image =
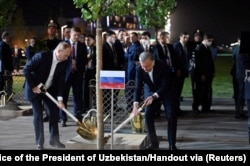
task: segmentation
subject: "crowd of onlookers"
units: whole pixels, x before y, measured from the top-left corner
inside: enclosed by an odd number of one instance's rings
[[[170,125],[176,131],[177,122],[176,117],[184,114],[180,108],[181,96],[186,77],[190,77],[191,81],[193,98],[192,109],[194,113],[212,112],[212,84],[215,74],[214,62],[217,55],[218,48],[214,43],[214,37],[210,34],[203,34],[200,30],[196,30],[192,35],[185,32],[181,32],[178,41],[170,43],[170,32],[162,31],[156,35],[156,40],[152,39],[152,35],[149,31],[139,32],[134,31],[130,32],[124,29],[116,30],[108,30],[102,33],[102,70],[121,71],[125,71],[125,83],[128,85],[135,85],[135,89],[125,88],[126,107],[124,111],[130,112],[138,106],[138,102],[144,101],[135,101],[141,79],[144,79],[144,100],[152,102],[158,101],[158,105],[164,105]],[[35,117],[37,122],[34,121],[36,132],[37,149],[43,149],[43,134],[39,133],[41,129],[41,117],[43,122],[49,121],[51,125],[51,144],[60,147],[64,147],[60,142],[58,136],[58,129],[50,117],[52,116],[60,121],[61,127],[66,127],[68,118],[63,108],[67,108],[68,99],[71,90],[73,97],[73,114],[81,122],[85,113],[91,108],[90,101],[89,81],[96,78],[97,55],[96,44],[96,40],[94,34],[84,34],[79,27],[72,27],[68,26],[63,29],[63,38],[59,40],[56,36],[58,26],[52,22],[48,24],[47,37],[45,40],[38,40],[34,37],[29,40],[29,45],[23,50],[19,48],[17,44],[11,47],[11,34],[6,31],[2,33],[2,40],[0,46],[0,90],[6,90],[9,96],[12,91],[13,81],[12,74],[19,74],[20,66],[20,59],[24,51],[27,58],[27,62],[24,68],[24,73],[26,80],[24,85],[26,98],[31,101],[33,108],[37,110]],[[243,88],[244,83],[243,79],[243,75],[236,74],[241,68],[238,64],[232,72],[235,79],[234,94],[236,108],[235,119],[245,119],[248,117],[243,110],[244,105]],[[58,117],[51,112],[53,107],[47,99],[38,97],[33,94],[41,93],[37,87],[38,80],[44,84],[61,103]],[[163,64],[167,71],[158,70],[167,76],[166,88],[168,92],[167,99],[161,97],[156,87],[159,86],[156,82],[158,75],[153,72],[156,68],[153,66],[159,66],[158,61]],[[115,88],[113,96],[113,106],[111,102],[111,97],[105,99],[104,113],[110,111],[112,106],[117,110],[124,110],[118,106],[118,100],[119,90]],[[234,64],[237,64],[237,55],[240,53],[235,49],[233,59]],[[107,97],[112,95],[110,90],[104,89],[102,94]],[[154,112],[154,118],[159,116],[161,112],[160,107],[158,108]],[[50,62],[43,59],[48,54],[54,55]],[[60,64],[60,71],[62,76],[56,75]],[[45,112],[41,115],[41,106],[45,108]],[[145,79],[144,75],[139,75],[143,72],[147,73]],[[63,86],[57,84],[59,78]],[[153,122],[148,116],[148,124]],[[58,92],[51,90],[51,87],[56,88]],[[172,137],[175,137],[175,131],[172,131]],[[159,147],[156,142],[154,149]],[[174,142],[172,149],[176,149]],[[48,66],[39,66],[46,63]],[[147,94],[146,90],[150,90],[151,92]],[[154,131],[152,128],[147,131]],[[140,71],[140,66],[144,71]],[[146,97],[153,97],[149,99]]]

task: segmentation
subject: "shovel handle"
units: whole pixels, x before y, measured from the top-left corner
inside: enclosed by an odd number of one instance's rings
[[[62,108],[63,111],[76,122],[79,122],[79,120],[69,112],[66,108]],[[59,102],[56,100],[54,100],[56,99],[47,92],[45,92],[45,95],[51,99],[56,105],[59,105]]]
[[[41,93],[43,93],[49,98],[57,105],[59,105],[59,103],[54,97],[50,95],[51,94],[47,92],[45,87],[41,82],[38,86],[38,87],[41,91]],[[73,115],[65,108],[62,108],[63,111],[76,122],[80,124],[78,119]]]
[[[126,124],[132,120],[135,116],[135,114],[131,113],[129,117],[118,126],[113,130],[113,135],[115,133],[119,130]],[[138,112],[141,112],[143,110],[144,106],[139,108],[138,107]]]
[[[120,130],[123,126],[132,120],[136,115],[132,113],[131,113],[129,117],[125,120],[118,126],[112,131],[114,132],[110,132],[112,133],[104,137],[104,142],[107,143],[109,139],[110,138],[114,135],[113,134]],[[139,109],[138,107],[138,112],[140,112],[146,107],[146,103],[144,103]]]

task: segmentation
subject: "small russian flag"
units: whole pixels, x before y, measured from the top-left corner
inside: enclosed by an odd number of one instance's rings
[[[104,70],[106,71],[101,70],[103,71],[100,71],[100,88],[103,89],[125,89],[125,71],[110,71]]]

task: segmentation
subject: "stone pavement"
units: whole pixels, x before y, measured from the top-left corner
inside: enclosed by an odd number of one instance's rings
[[[229,98],[223,99],[213,99],[213,109],[216,111],[209,113],[194,114],[191,110],[192,99],[188,98],[184,98],[184,100],[181,104],[181,108],[185,113],[178,117],[177,142],[177,148],[181,150],[250,150],[250,147],[248,141],[247,120],[238,120],[234,118],[234,106],[233,99]],[[9,103],[6,107],[0,109],[0,150],[8,150],[12,149],[25,150],[31,150],[35,149],[33,123],[33,118],[31,114],[25,115],[22,111],[18,110],[14,104]],[[156,119],[157,135],[161,138],[160,143],[160,150],[168,149],[167,132],[167,124],[163,112],[160,117]],[[66,143],[74,137],[77,136],[76,130],[77,126],[74,121],[69,118],[68,127],[59,127],[61,142]],[[49,138],[48,123],[44,123],[45,135],[45,143],[44,145],[45,149],[58,150],[57,148],[53,148],[48,145]],[[132,133],[131,129],[128,124],[127,126],[120,130],[119,133]]]

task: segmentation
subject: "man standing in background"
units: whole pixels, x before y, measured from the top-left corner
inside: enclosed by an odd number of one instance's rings
[[[19,45],[15,44],[12,50],[13,63],[13,67],[14,71],[13,74],[19,74],[20,64],[20,60],[22,56],[22,49],[17,46]]]
[[[7,94],[7,96],[13,95],[12,94],[13,78],[11,74],[12,74],[13,69],[12,54],[12,50],[10,46],[11,38],[11,36],[9,32],[5,31],[2,34],[2,40],[0,44],[0,91],[4,91],[4,87]]]
[[[50,50],[54,50],[55,48],[59,43],[60,42],[62,41],[56,38],[58,37],[56,37],[57,31],[57,24],[55,24],[52,20],[48,25],[47,33],[48,35],[47,39],[45,39],[46,45],[47,43],[47,48]]]
[[[187,78],[189,75],[189,61],[187,48],[187,44],[189,40],[189,34],[186,32],[181,32],[179,38],[179,42],[174,43],[173,46],[175,50],[177,56],[177,60],[176,65],[177,63],[176,76],[175,82],[177,97],[177,101],[176,99],[177,105],[176,103],[177,111],[177,115],[179,115],[183,112],[182,111],[180,108],[180,106],[181,96],[184,84],[185,78]]]
[[[116,39],[116,35],[114,31],[107,31],[106,34],[106,40],[102,47],[103,51],[103,56],[102,60],[103,66],[103,70],[107,70],[118,71],[124,70],[124,55],[121,53],[124,52],[123,48],[120,42],[118,41],[120,43],[115,44]],[[103,90],[104,96],[104,110],[105,112],[109,112],[112,108],[111,107],[111,98],[112,98],[110,89],[105,89]],[[118,99],[119,89],[115,89],[114,92],[114,110],[117,111],[121,111],[121,109],[118,105]]]
[[[36,39],[33,37],[29,40],[29,45],[26,49],[26,56],[28,61],[31,60],[31,59],[34,55],[36,53],[35,50],[34,46],[35,46]]]
[[[74,116],[81,122],[83,117],[83,113],[85,113],[83,109],[83,78],[85,74],[85,66],[87,63],[87,48],[85,44],[78,41],[81,33],[81,31],[79,27],[72,27],[70,32],[70,36],[69,43],[71,46],[71,56],[69,56],[68,60],[68,64],[66,73],[65,82],[66,82],[64,90],[63,101],[67,108],[67,104],[70,91],[71,87],[72,87],[73,98],[74,108]],[[66,126],[67,118],[67,116],[65,112],[61,110],[60,113],[60,118],[61,126],[64,127]]]
[[[126,68],[126,78],[125,76],[127,86],[133,86],[134,84],[136,72],[136,65],[139,64],[139,55],[144,51],[143,47],[140,42],[138,37],[138,33],[134,32],[131,32],[129,36],[130,36],[130,40],[131,44],[126,53],[125,52]],[[128,111],[132,110],[133,104],[133,99],[134,89],[126,87],[125,92],[126,99],[127,105],[126,110]]]
[[[198,108],[200,104],[202,107],[202,112],[209,112],[211,111],[212,97],[211,88],[212,90],[212,81],[214,77],[215,71],[214,63],[210,47],[212,43],[214,37],[210,34],[205,34],[202,43],[198,46],[196,47],[195,52],[195,59],[194,80],[194,85],[193,106],[192,104],[193,111],[197,112],[201,111]]]
[[[158,42],[157,43],[154,48],[154,54],[156,59],[162,61],[167,67],[168,72],[166,73],[168,74],[167,77],[169,77],[169,81],[171,93],[171,102],[168,102],[169,107],[175,111],[177,111],[177,105],[176,107],[177,102],[175,101],[179,99],[177,99],[176,86],[174,81],[176,80],[176,71],[177,71],[179,66],[177,66],[177,58],[173,45],[169,43],[170,39],[170,35],[169,32],[164,31],[160,33],[160,37]],[[154,112],[156,113],[156,117],[158,117],[160,116],[160,112]]]

